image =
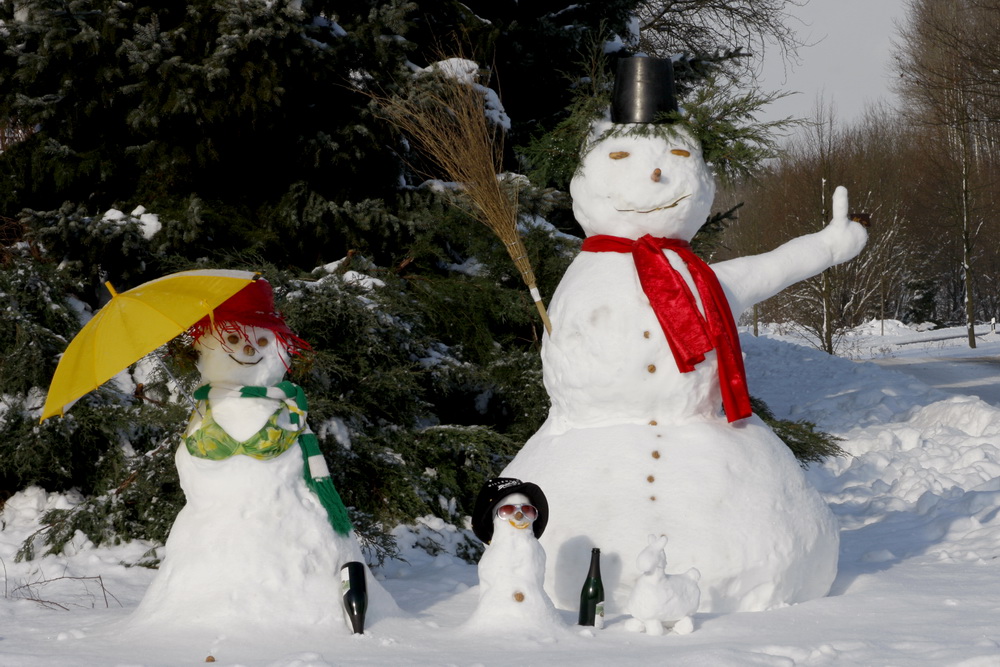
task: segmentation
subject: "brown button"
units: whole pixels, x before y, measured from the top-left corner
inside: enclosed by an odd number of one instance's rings
[[[653,373],[657,370],[656,369],[655,365],[651,364],[649,365],[648,365],[647,369],[649,373]]]
[[[661,455],[660,454],[658,450],[654,450],[652,453],[652,457],[655,459],[659,459]]]
[[[523,601],[525,597],[523,593],[519,591],[518,591],[513,594],[513,599],[517,602],[523,602]]]
[[[656,424],[657,426],[657,421],[655,420],[650,420],[649,425],[655,426]]]
[[[650,496],[650,500],[653,501],[657,500],[656,499],[656,496]]]
[[[648,330],[643,332],[643,337],[648,339],[649,337],[650,339],[650,330],[649,332]]]
[[[655,479],[653,475],[649,475],[647,478],[647,482],[652,483],[656,480]]]

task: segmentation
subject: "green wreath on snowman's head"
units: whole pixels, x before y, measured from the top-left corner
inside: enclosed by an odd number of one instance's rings
[[[590,131],[583,140],[580,152],[581,160],[600,143],[606,140],[615,138],[642,139],[658,138],[667,141],[683,140],[688,137],[696,142],[704,155],[704,143],[681,111],[664,112],[656,115],[656,120],[652,122],[622,123],[613,122],[610,117],[609,109],[605,109],[603,115],[594,119],[590,125]],[[706,155],[704,161],[709,162]]]
[[[701,146],[702,157],[721,178],[730,179],[750,174],[765,160],[776,155],[775,134],[793,124],[790,119],[776,121],[758,122],[755,117],[765,105],[779,98],[782,94],[763,94],[755,90],[733,93],[733,86],[722,86],[716,76],[709,74],[679,103],[660,105],[661,109],[641,122],[611,122],[612,88],[605,85],[601,94],[578,106],[577,127],[584,124],[588,129],[580,139],[580,160],[600,141],[613,137],[660,138],[674,141],[682,134],[688,135]],[[638,59],[622,58],[620,63]],[[683,58],[678,63],[688,63]]]

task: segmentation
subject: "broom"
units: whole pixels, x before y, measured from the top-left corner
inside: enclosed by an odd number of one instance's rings
[[[551,335],[551,325],[523,242],[517,230],[517,194],[513,187],[506,188],[498,175],[502,167],[503,142],[500,132],[487,123],[483,90],[471,82],[462,81],[437,71],[433,84],[406,97],[371,95],[379,107],[384,118],[413,139],[422,153],[441,168],[451,180],[461,185],[471,205],[471,214],[493,231],[502,242],[526,284],[547,332]]]

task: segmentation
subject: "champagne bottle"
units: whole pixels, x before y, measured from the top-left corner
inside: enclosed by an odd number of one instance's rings
[[[582,589],[578,624],[585,626],[594,626],[602,629],[604,621],[604,590],[600,572],[600,548],[592,548],[590,568]]]
[[[365,616],[367,605],[367,591],[364,565],[360,562],[353,561],[345,564],[341,571],[341,588],[345,612],[350,621],[354,633],[363,635]]]

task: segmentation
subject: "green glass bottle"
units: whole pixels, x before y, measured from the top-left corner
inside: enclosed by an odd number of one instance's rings
[[[582,589],[578,624],[584,626],[594,626],[602,629],[604,622],[604,590],[600,572],[600,548],[592,548],[590,568]]]

